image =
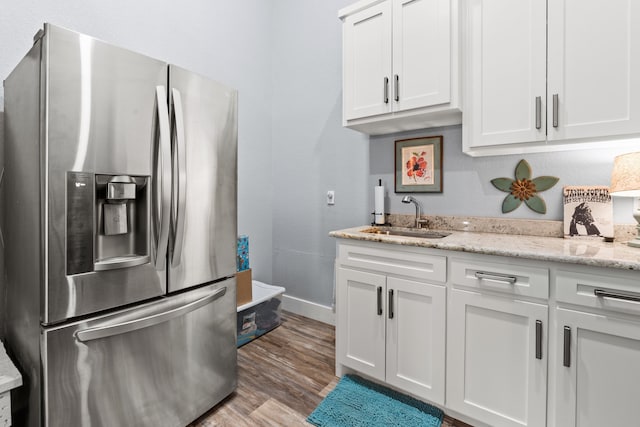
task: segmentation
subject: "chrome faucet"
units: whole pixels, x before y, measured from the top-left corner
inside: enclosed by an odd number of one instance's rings
[[[427,220],[422,220],[420,219],[421,215],[421,208],[419,203],[413,196],[408,195],[404,197],[403,196],[402,203],[413,203],[415,206],[416,211],[415,224],[415,228],[422,228],[422,225],[427,223]]]

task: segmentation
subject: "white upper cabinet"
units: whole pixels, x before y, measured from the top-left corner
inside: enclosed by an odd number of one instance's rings
[[[463,119],[463,151],[471,155],[506,154],[578,148],[577,143],[589,143],[640,136],[640,24],[640,2],[632,0],[526,0],[516,2],[509,0],[467,0],[464,4],[466,63],[463,73],[465,115]]]
[[[508,144],[526,141],[545,141],[545,118],[542,113],[546,103],[546,0],[525,0],[521,1],[505,0],[467,0],[467,15],[467,64],[464,72],[465,98],[465,113],[463,119],[463,133],[466,144],[471,147]]]
[[[344,74],[345,79],[344,92],[344,116],[346,120],[391,112],[392,103],[390,102],[389,79],[392,75],[391,16],[391,2],[383,2],[346,18],[344,25],[344,63],[345,67]]]
[[[393,96],[392,111],[400,111],[449,103],[451,99],[451,24],[451,9],[449,0],[395,0],[393,4],[393,79]]]
[[[423,128],[440,125],[457,124],[461,122],[459,92],[459,65],[458,9],[457,0],[364,0],[340,11],[339,15],[343,22],[343,125],[370,134],[383,134],[397,131]]]
[[[567,139],[610,136],[640,133],[640,3],[636,0],[553,0],[549,2],[548,33],[549,37],[548,78],[547,139],[553,141]],[[557,96],[557,109],[553,108],[553,96]]]

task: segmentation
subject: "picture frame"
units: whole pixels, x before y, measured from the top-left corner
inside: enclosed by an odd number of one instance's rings
[[[441,135],[425,137],[395,140],[395,193],[441,193],[443,187],[442,158],[443,160],[442,148],[443,138]]]
[[[579,239],[599,239],[603,237],[614,237],[613,206],[611,197],[608,186],[565,186],[563,189],[563,212],[564,216],[563,225],[564,238]]]

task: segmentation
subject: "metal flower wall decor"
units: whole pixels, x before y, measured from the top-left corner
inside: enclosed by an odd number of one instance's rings
[[[560,179],[552,176],[543,176],[531,179],[532,173],[531,168],[527,161],[523,159],[517,164],[515,171],[515,180],[510,178],[496,178],[490,181],[497,189],[509,193],[504,200],[502,204],[502,212],[507,213],[512,211],[519,207],[523,201],[529,208],[538,213],[546,214],[546,203],[537,193],[548,189],[554,186]]]

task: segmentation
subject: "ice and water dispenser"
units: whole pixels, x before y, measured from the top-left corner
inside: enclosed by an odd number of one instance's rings
[[[67,172],[67,275],[129,267],[147,263],[150,259],[150,201],[149,176],[141,176],[94,174],[80,172]]]

